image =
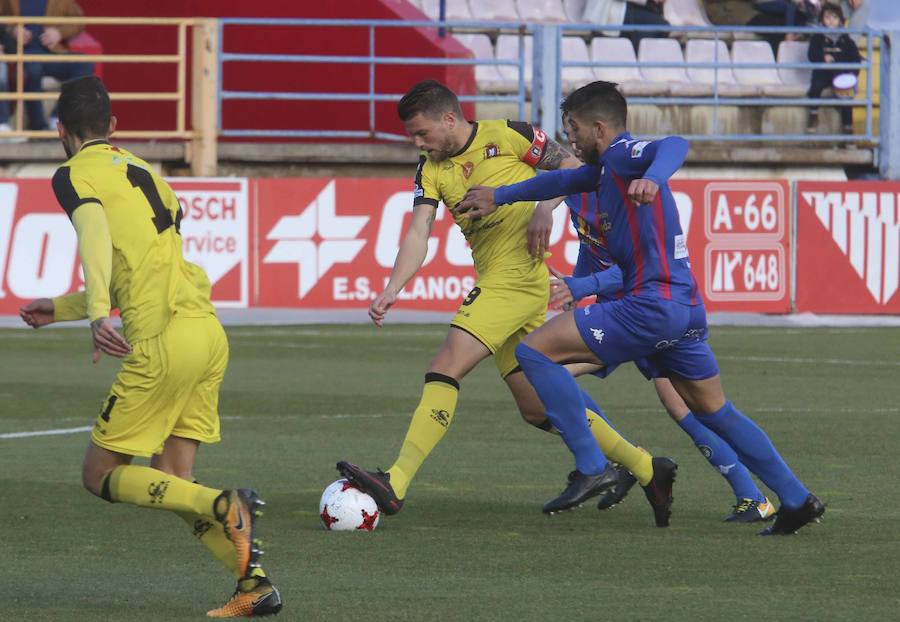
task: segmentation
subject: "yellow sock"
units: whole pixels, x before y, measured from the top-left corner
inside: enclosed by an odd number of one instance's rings
[[[107,477],[103,486],[103,497],[109,501],[129,503],[137,506],[179,512],[187,512],[212,517],[214,499],[223,491],[202,486],[150,467],[131,465],[116,467]]]
[[[232,543],[225,534],[223,526],[217,521],[210,517],[190,512],[177,512],[177,515],[190,525],[193,531],[193,535],[229,570],[236,579],[241,578],[238,568],[236,551]]]
[[[413,414],[411,422],[397,459],[393,466],[387,471],[390,475],[390,482],[398,498],[404,498],[407,490],[418,469],[429,454],[443,437],[452,420],[458,398],[459,384],[455,379],[437,373],[428,373],[420,402]]]
[[[645,451],[632,445],[614,430],[605,420],[592,410],[587,409],[586,413],[591,430],[602,451],[610,460],[621,464],[634,474],[642,486],[648,485],[653,476],[652,457]]]

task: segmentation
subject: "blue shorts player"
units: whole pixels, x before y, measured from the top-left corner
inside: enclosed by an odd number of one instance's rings
[[[531,334],[517,347],[517,360],[546,407],[548,415],[575,456],[577,473],[570,486],[591,486],[591,478],[606,477],[609,465],[596,443],[584,442],[590,434],[583,416],[584,407],[573,377],[558,362],[579,362],[610,366],[643,358],[669,380],[698,420],[732,445],[741,461],[778,495],[781,505],[774,523],[760,534],[791,534],[823,515],[826,508],[793,474],[762,429],[733,406],[724,395],[715,358],[707,343],[706,313],[691,271],[686,246],[668,179],[681,166],[688,151],[688,142],[677,136],[655,141],[635,140],[626,130],[627,104],[612,82],[593,82],[573,92],[562,104],[569,140],[577,145],[587,164],[581,168],[555,171],[515,184],[497,188],[473,187],[457,208],[469,218],[481,218],[505,204],[525,199],[545,199],[585,192],[595,192],[600,210],[597,224],[610,255],[622,272],[623,297],[561,314]]]
[[[774,507],[754,482],[747,469],[739,460],[734,450],[721,438],[697,420],[667,378],[647,359],[637,359],[634,363],[647,378],[652,378],[659,398],[669,415],[692,440],[703,456],[727,481],[735,495],[736,502],[724,521],[744,523],[768,520],[774,515]],[[605,246],[603,233],[598,227],[600,210],[595,193],[582,193],[566,197],[565,201],[573,225],[578,234],[580,243],[578,256],[572,276],[564,276],[553,271],[556,278],[551,280],[550,307],[568,310],[581,299],[596,296],[596,302],[612,301],[623,295],[622,272],[612,259]],[[620,465],[618,485],[608,493],[602,507],[608,508],[621,501],[636,481],[632,474]],[[604,377],[613,371],[614,367],[608,365],[595,374]]]

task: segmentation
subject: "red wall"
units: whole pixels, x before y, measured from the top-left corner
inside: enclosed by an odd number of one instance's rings
[[[258,0],[254,2],[185,0],[181,2],[81,0],[82,7],[88,16],[223,17],[386,19],[424,20],[425,16],[403,0],[362,0],[286,2],[282,0]],[[223,70],[223,88],[229,90],[360,93],[368,92],[368,66],[346,64],[228,63]],[[366,130],[368,126],[368,103],[356,102],[227,101],[223,103],[222,129],[325,129]],[[232,26],[225,30],[224,52],[250,53],[368,55],[368,28],[321,27]],[[460,94],[475,94],[474,70],[470,67],[387,65],[376,67],[376,94],[403,94],[413,83],[426,78],[439,79]],[[91,26],[88,31],[102,43],[105,53],[171,54],[177,50],[176,28],[161,26]],[[432,29],[394,28],[376,30],[376,54],[381,56],[468,57],[470,53],[450,37],[441,39]],[[176,82],[175,65],[104,64],[104,79],[115,91],[174,91]],[[121,129],[175,129],[176,109],[174,102],[120,102],[115,106]],[[392,101],[376,105],[376,129],[383,132],[404,133]]]

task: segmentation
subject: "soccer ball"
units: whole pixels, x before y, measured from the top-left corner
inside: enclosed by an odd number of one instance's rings
[[[321,520],[323,525],[327,530],[336,531],[373,531],[378,524],[380,515],[376,502],[366,493],[345,479],[339,479],[328,486],[324,491],[320,499],[319,510]]]

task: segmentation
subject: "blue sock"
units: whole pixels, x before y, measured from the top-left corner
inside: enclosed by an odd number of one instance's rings
[[[736,453],[728,444],[694,417],[693,413],[689,413],[686,417],[678,422],[679,426],[691,437],[695,445],[707,460],[729,483],[738,501],[745,498],[753,499],[760,502],[764,501],[765,497],[753,481],[746,467],[740,462]]]
[[[516,349],[516,357],[525,375],[536,391],[545,407],[547,416],[575,457],[576,467],[582,474],[593,475],[601,473],[607,465],[607,461],[592,434],[585,415],[585,406],[579,385],[567,370],[539,352],[520,342]]]
[[[719,411],[708,415],[695,413],[697,420],[716,433],[734,449],[742,462],[770,488],[776,492],[783,506],[791,509],[799,507],[804,503],[809,493],[808,489],[800,482],[783,460],[766,434],[760,427],[735,408],[729,400]]]

